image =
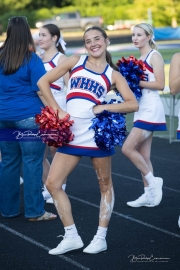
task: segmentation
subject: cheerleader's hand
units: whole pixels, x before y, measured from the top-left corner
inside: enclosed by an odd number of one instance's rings
[[[70,116],[68,113],[62,110],[60,111],[58,111],[58,117],[59,119],[68,120]]]
[[[105,105],[97,105],[93,107],[93,112],[95,115],[98,114],[102,113],[105,109]]]

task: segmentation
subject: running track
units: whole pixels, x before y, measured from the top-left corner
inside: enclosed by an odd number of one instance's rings
[[[76,270],[80,269],[87,270],[147,270],[151,269],[156,270],[180,270],[179,252],[180,248],[180,229],[177,224],[178,217],[180,213],[180,144],[177,142],[170,144],[167,139],[154,138],[152,150],[152,160],[154,167],[155,175],[164,178],[163,199],[160,205],[154,208],[131,208],[126,205],[127,201],[135,199],[142,194],[143,190],[140,174],[138,170],[121,153],[121,148],[117,147],[116,152],[112,160],[112,172],[116,198],[115,205],[110,224],[107,237],[108,250],[102,253],[94,255],[90,255],[82,253],[82,249],[57,256],[48,255],[48,250],[56,246],[60,242],[61,238],[57,238],[58,235],[63,235],[64,231],[59,219],[54,221],[38,222],[28,222],[23,216],[23,202],[20,216],[12,219],[4,219],[0,216],[0,270]],[[76,225],[85,245],[88,245],[96,231],[97,227],[100,196],[95,174],[89,158],[82,158],[79,164],[68,179],[67,192],[71,201]],[[54,205],[45,205],[47,211],[55,212]],[[23,195],[23,184],[21,188]]]

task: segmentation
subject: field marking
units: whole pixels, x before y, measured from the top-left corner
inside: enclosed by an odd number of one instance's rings
[[[140,224],[145,226],[156,230],[175,237],[177,238],[180,238],[180,235],[163,229],[150,224],[134,218],[128,216],[120,213],[116,211],[111,212],[116,215],[129,220]],[[75,200],[83,203],[94,207],[99,209],[99,206],[95,204],[84,200],[68,194],[68,197]]]
[[[173,160],[166,158],[159,157],[151,155],[153,156],[150,157],[163,160],[172,162],[173,163],[178,163],[179,165],[180,161]]]
[[[113,175],[124,178],[135,181],[143,183],[142,182],[142,180],[132,177],[128,176],[118,173],[112,172],[112,176]],[[178,193],[180,193],[180,191],[175,189],[163,186],[163,189],[168,189],[166,190],[172,191]],[[77,164],[79,165],[90,169],[94,169],[92,166],[81,163]]]
[[[20,237],[21,238],[26,241],[43,249],[47,251],[48,251],[51,249],[46,246],[38,242],[31,238],[24,235],[9,227],[1,223],[0,224],[0,228],[1,228],[12,233],[13,234]],[[90,270],[90,268],[88,268],[73,260],[63,255],[55,255],[61,259],[66,261],[71,264],[76,266],[81,269],[86,270]],[[48,256],[53,256],[51,255],[50,255]]]

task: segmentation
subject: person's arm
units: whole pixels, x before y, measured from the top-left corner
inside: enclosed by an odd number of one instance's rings
[[[48,104],[42,94],[41,91],[38,91],[37,94],[41,100],[44,105],[44,106],[48,106]]]
[[[171,94],[175,95],[180,92],[180,53],[177,53],[173,55],[170,66],[169,77],[169,85]]]
[[[75,66],[79,59],[79,56],[77,56],[73,55],[65,60],[60,64],[59,65],[48,72],[42,77],[40,79],[37,84],[41,92],[48,104],[56,113],[57,109],[58,111],[59,118],[63,118],[68,114],[62,110],[59,106],[54,98],[50,89],[50,84],[57,80],[58,78],[62,77],[70,70]]]
[[[112,76],[112,84],[116,84],[116,88],[119,92],[124,100],[124,102],[120,103],[110,104],[100,105],[94,106],[93,110],[95,115],[96,114],[103,112],[105,110],[112,112],[126,113],[133,112],[138,110],[138,103],[134,95],[128,85],[125,79],[119,72],[115,71],[113,71]]]
[[[152,55],[150,63],[153,69],[154,74],[155,78],[155,81],[150,81],[152,82],[146,81],[140,81],[139,87],[140,86],[142,86],[140,87],[145,88],[153,90],[162,90],[163,92],[165,85],[165,79],[164,66],[164,62],[162,56],[157,52]]]
[[[63,77],[66,87],[68,87],[69,73],[68,71]],[[59,65],[65,60],[68,58],[64,55],[61,55],[61,57],[59,57],[58,64]]]

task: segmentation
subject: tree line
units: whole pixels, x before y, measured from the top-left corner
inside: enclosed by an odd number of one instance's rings
[[[43,19],[50,18],[62,12],[73,11],[79,11],[82,16],[102,16],[104,20],[104,25],[114,24],[114,20],[132,20],[147,21],[149,18],[149,11],[151,11],[152,22],[154,27],[163,26],[171,26],[173,22],[174,27],[180,25],[180,7],[179,0],[150,0],[146,1],[142,0],[96,0],[31,0],[23,0],[19,1],[15,0],[0,0],[0,22],[3,28],[6,27],[8,18],[14,16],[20,16],[22,15],[27,16],[29,24],[33,29],[35,26],[35,22]]]

